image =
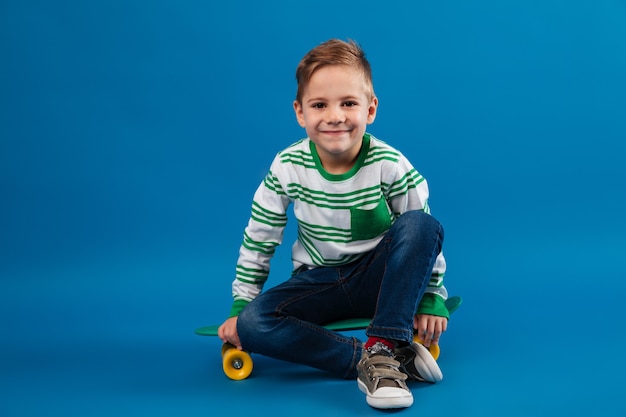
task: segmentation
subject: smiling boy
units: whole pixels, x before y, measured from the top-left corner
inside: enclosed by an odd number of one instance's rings
[[[439,367],[425,347],[412,341],[414,332],[418,332],[425,345],[436,344],[447,326],[448,312],[444,304],[447,294],[443,281],[445,262],[442,251],[443,228],[429,213],[427,183],[402,153],[366,132],[366,127],[375,121],[378,103],[373,87],[371,69],[363,51],[356,43],[332,39],[315,47],[301,61],[296,72],[298,87],[294,108],[298,123],[305,129],[307,137],[289,146],[276,156],[266,177],[254,195],[251,216],[245,231],[232,288],[234,300],[229,317],[219,329],[220,339],[248,351],[325,370],[344,378],[355,378],[369,405],[378,408],[403,408],[414,402],[406,380],[437,382],[443,378]],[[292,248],[293,273],[289,279],[263,292],[270,269],[270,260],[282,239],[287,220],[287,209],[291,203],[298,225],[298,237]],[[365,342],[325,329],[322,325],[328,322],[356,317],[372,317]]]

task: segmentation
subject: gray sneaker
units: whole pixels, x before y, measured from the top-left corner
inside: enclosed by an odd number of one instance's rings
[[[400,363],[399,370],[406,374],[410,380],[415,380],[425,382],[435,383],[441,381],[443,377],[442,373],[437,363],[427,348],[419,343],[414,342],[409,345],[395,350],[395,357]]]
[[[400,362],[394,359],[394,355],[391,349],[378,341],[375,345],[368,349],[364,349],[361,358],[357,365],[358,376],[357,381],[360,390],[366,394],[366,401],[371,407],[385,409],[410,407],[413,403],[413,397],[405,382],[407,376],[399,370]]]

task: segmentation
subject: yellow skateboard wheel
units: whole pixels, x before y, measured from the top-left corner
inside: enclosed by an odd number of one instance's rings
[[[223,370],[227,377],[233,380],[242,380],[247,378],[251,374],[253,367],[252,357],[246,352],[238,350],[234,347],[230,347],[226,345],[222,347],[222,352]]]
[[[438,344],[432,344],[428,347],[427,347],[429,351],[435,360],[439,359],[440,353],[440,348]],[[414,342],[419,343],[423,345],[423,343],[421,339],[416,335],[414,337]]]

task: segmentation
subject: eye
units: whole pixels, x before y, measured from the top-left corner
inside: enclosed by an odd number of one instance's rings
[[[312,104],[312,106],[310,107],[317,109],[321,109],[325,107],[325,104],[320,102],[321,103],[316,103]]]
[[[348,102],[344,102],[343,105],[345,107],[350,107],[357,106],[358,104],[357,102],[353,101],[346,101]]]

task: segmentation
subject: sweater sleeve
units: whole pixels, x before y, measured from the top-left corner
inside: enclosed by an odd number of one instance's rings
[[[281,244],[285,227],[287,223],[287,209],[290,203],[274,172],[279,162],[275,159],[270,170],[254,194],[250,218],[244,232],[243,241],[240,247],[239,255],[236,267],[236,275],[232,285],[233,303],[228,317],[237,316],[250,301],[260,294],[268,278],[270,270],[270,262],[277,247]]]
[[[425,293],[418,307],[417,314],[425,314],[444,317],[449,319],[450,315],[449,310],[446,308],[445,301],[442,297],[432,293]]]

